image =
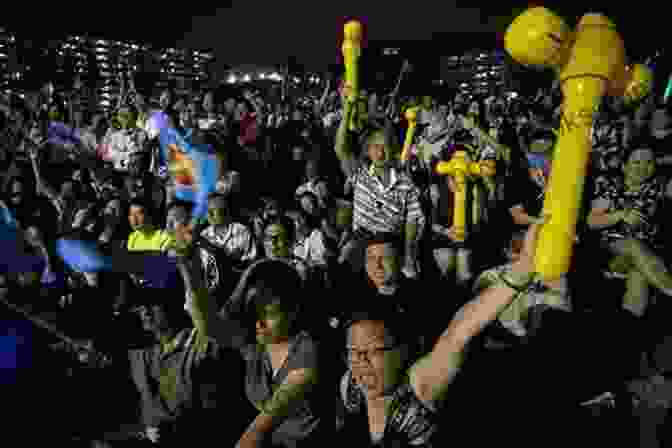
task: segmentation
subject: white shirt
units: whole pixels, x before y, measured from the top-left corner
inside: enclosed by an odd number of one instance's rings
[[[329,253],[325,243],[325,239],[323,234],[320,229],[315,229],[306,237],[301,239],[297,238],[297,240],[294,244],[293,253],[296,257],[304,261],[310,266],[326,267],[327,263],[327,257]]]
[[[135,128],[127,130],[109,130],[98,149],[99,157],[103,160],[112,163],[115,170],[124,172],[128,171],[129,162],[131,154],[144,151],[144,144],[147,138],[147,133],[143,130]]]

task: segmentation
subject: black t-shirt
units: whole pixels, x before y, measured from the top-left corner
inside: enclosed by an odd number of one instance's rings
[[[672,133],[663,138],[659,138],[651,137],[650,141],[651,147],[653,150],[656,158],[665,156],[672,155]],[[660,166],[660,164],[657,168],[657,174],[669,179],[672,177],[672,166]]]
[[[544,191],[541,186],[536,183],[527,175],[520,173],[515,173],[508,181],[505,196],[506,196],[505,203],[507,210],[517,206],[522,206],[524,210],[529,216],[536,217],[540,216],[543,208],[544,196]]]

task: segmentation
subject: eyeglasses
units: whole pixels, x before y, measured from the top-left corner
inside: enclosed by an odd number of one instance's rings
[[[392,346],[374,347],[362,350],[354,347],[346,347],[344,354],[344,358],[346,362],[357,361],[361,359],[362,355],[366,355],[366,361],[369,362],[375,358],[379,358],[383,356],[385,352],[388,352],[398,347],[396,346]]]

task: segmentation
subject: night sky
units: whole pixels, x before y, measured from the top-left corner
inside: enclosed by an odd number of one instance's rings
[[[197,2],[171,2],[172,8],[160,7],[160,2],[110,2],[90,3],[84,8],[64,2],[55,5],[35,3],[5,11],[0,21],[15,31],[59,34],[77,32],[85,32],[110,38],[149,41],[158,45],[184,45],[196,48],[213,49],[220,65],[258,64],[262,65],[284,63],[291,55],[310,68],[323,69],[325,65],[339,62],[342,25],[348,18],[358,18],[364,22],[368,41],[428,40],[441,34],[455,33],[455,47],[470,45],[467,39],[461,38],[460,33],[492,34],[494,47],[512,19],[528,5],[544,2],[515,2],[483,1],[459,2],[415,0],[411,2],[396,2],[372,0],[308,1],[236,0],[216,3],[220,6],[202,6]],[[618,7],[618,2],[590,2],[592,9],[605,12],[615,19],[631,48],[661,45],[663,32],[643,36],[642,28],[653,30],[665,24],[667,13],[658,14],[651,8]],[[588,8],[566,7],[555,8],[550,2],[545,2],[553,9],[573,24],[580,13],[588,12]],[[35,10],[39,11],[39,18],[35,18]]]

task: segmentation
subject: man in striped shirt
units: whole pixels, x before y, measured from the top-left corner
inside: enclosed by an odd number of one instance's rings
[[[354,109],[351,99],[345,99],[343,117],[337,133],[335,150],[343,171],[354,189],[353,231],[364,238],[357,238],[343,250],[350,252],[346,258],[354,257],[364,245],[359,243],[368,236],[379,233],[396,233],[404,236],[405,250],[403,273],[410,278],[418,277],[417,252],[418,242],[425,224],[425,218],[420,201],[420,192],[409,177],[397,168],[393,150],[391,133],[384,129],[377,128],[370,132],[365,142],[368,161],[356,158],[348,144],[348,124]]]

